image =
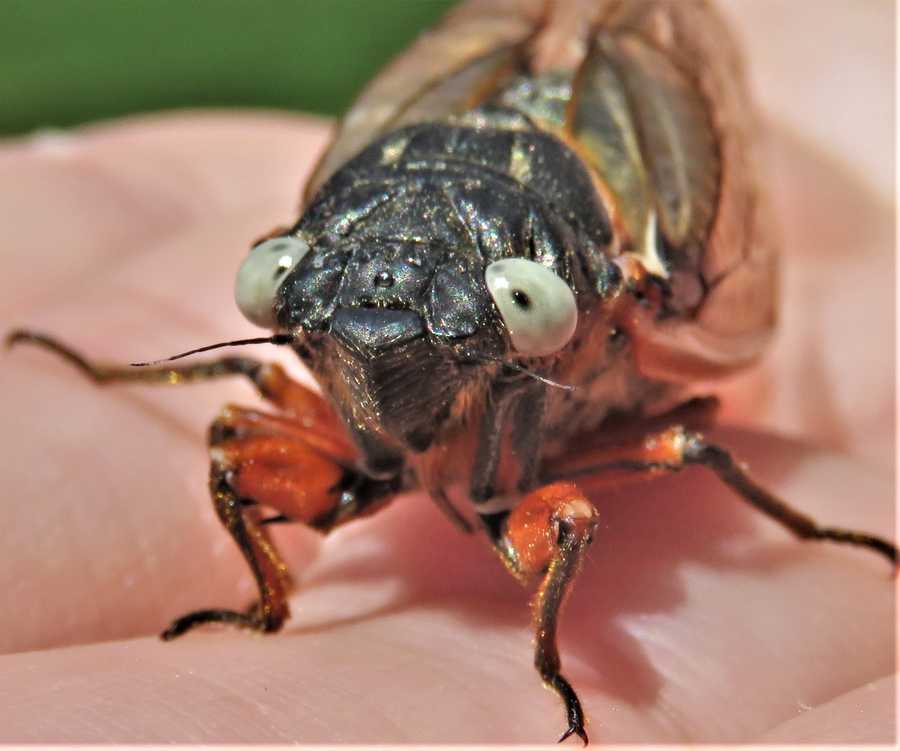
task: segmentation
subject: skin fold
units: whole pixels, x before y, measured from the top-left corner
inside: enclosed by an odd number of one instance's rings
[[[127,386],[98,390],[49,354],[26,348],[2,355],[0,381],[6,523],[0,526],[0,588],[6,594],[0,620],[0,742],[550,742],[559,730],[558,699],[542,689],[532,667],[527,593],[508,576],[483,539],[461,535],[423,495],[406,495],[378,515],[323,538],[298,526],[274,530],[300,585],[286,630],[273,638],[208,628],[166,645],[154,636],[175,616],[203,606],[243,607],[255,593],[251,577],[213,513],[206,490],[204,430],[222,403],[258,404],[249,386],[237,380],[179,388]],[[580,691],[596,742],[891,742],[894,736],[894,580],[885,562],[866,552],[798,542],[740,502],[701,469],[594,497],[602,517],[584,570],[563,618],[560,643],[567,674]],[[738,21],[770,127],[764,156],[785,245],[782,329],[761,366],[716,389],[725,399],[725,426],[711,435],[751,465],[760,482],[820,521],[894,537],[893,262],[892,20],[890,3],[734,2],[725,8]],[[259,334],[236,312],[231,295],[234,271],[254,237],[295,217],[300,187],[328,136],[328,123],[286,114],[210,112],[144,116],[61,135],[33,137],[0,145],[0,213],[4,250],[0,321],[52,332],[92,356],[118,362],[151,359],[215,341]],[[279,360],[307,379],[288,353],[257,347],[252,355]]]

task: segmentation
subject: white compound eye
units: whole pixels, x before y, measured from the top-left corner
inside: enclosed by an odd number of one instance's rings
[[[553,272],[537,262],[519,258],[509,258],[492,263],[486,268],[485,278],[488,289],[508,330],[513,347],[522,355],[536,357],[552,354],[566,345],[574,333],[577,323],[577,309],[574,294],[566,282]]]
[[[235,301],[242,314],[252,323],[265,328],[272,328],[275,323],[274,307],[277,290],[288,273],[309,252],[309,247],[305,242],[293,237],[284,236],[266,240],[253,248],[238,270],[235,285]]]

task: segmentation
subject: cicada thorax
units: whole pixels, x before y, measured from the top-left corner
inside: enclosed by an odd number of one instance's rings
[[[305,332],[303,354],[369,456],[379,452],[383,465],[391,454],[396,465],[405,453],[424,453],[435,444],[445,446],[478,425],[486,398],[485,378],[509,353],[509,346],[486,286],[485,268],[500,259],[523,258],[550,269],[576,293],[585,332],[599,296],[598,283],[615,271],[604,251],[612,236],[588,170],[572,150],[513,109],[490,103],[457,117],[399,128],[381,137],[337,171],[317,194],[294,231],[312,250],[283,282],[278,310],[281,327]]]

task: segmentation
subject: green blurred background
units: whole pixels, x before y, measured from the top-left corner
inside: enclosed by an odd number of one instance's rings
[[[136,112],[180,107],[235,106],[282,108],[338,115],[379,67],[443,14],[454,0],[0,0],[0,136],[47,127],[61,127]]]

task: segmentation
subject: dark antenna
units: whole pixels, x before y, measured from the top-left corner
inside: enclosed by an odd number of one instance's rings
[[[170,357],[152,361],[129,363],[134,367],[143,367],[157,365],[186,357],[190,355],[225,347],[267,343],[269,344],[282,345],[290,343],[293,339],[293,336],[288,334],[277,334],[270,337],[260,337],[229,341],[205,346],[180,353]]]

